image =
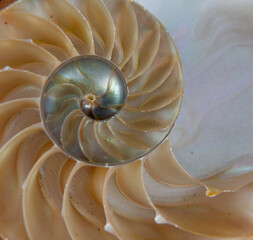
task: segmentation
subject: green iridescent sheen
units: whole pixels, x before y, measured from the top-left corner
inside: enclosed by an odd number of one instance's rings
[[[114,64],[107,60],[96,56],[80,56],[69,60],[58,67],[49,77],[44,87],[41,100],[42,114],[45,125],[50,135],[59,146],[70,155],[80,159],[86,159],[85,155],[89,158],[88,152],[83,153],[82,146],[80,142],[84,138],[78,133],[82,132],[81,121],[86,120],[98,122],[103,121],[107,121],[118,114],[125,104],[127,97],[127,88],[125,80],[120,70]]]

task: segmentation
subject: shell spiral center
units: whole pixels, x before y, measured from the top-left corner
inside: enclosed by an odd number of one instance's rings
[[[124,107],[127,97],[127,87],[125,79],[121,71],[111,62],[101,57],[95,56],[78,56],[63,63],[49,76],[42,92],[41,99],[41,112],[44,124],[49,134],[56,144],[64,150],[68,155],[72,154],[65,150],[69,148],[68,138],[64,137],[67,135],[77,138],[79,133],[82,129],[85,122],[92,121],[106,121],[117,115]],[[78,158],[82,156],[76,151]]]

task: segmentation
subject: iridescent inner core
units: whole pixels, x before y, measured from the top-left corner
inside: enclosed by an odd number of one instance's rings
[[[123,106],[125,102],[126,96],[126,90],[125,81],[123,76],[116,66],[107,61],[100,58],[87,58],[80,60],[76,63],[80,65],[78,68],[83,75],[85,80],[90,81],[91,85],[88,92],[81,97],[80,102],[80,106],[82,111],[89,117],[95,120],[105,120],[109,119],[113,116],[118,113]]]
[[[57,113],[62,103],[73,98],[77,98],[79,101],[79,106],[83,113],[94,120],[108,120],[120,111],[124,105],[127,96],[126,85],[123,75],[117,67],[107,60],[93,56],[84,56],[82,57],[75,58],[61,65],[48,79],[44,92],[45,95],[43,103],[45,117],[47,118],[48,114]]]
[[[43,89],[41,99],[41,113],[46,129],[57,145],[61,147],[66,153],[79,159],[85,157],[78,143],[84,140],[81,133],[83,128],[90,121],[99,122],[108,120],[117,115],[124,106],[127,98],[127,86],[123,75],[119,69],[111,62],[103,58],[95,56],[80,56],[71,59],[59,66],[49,77]]]

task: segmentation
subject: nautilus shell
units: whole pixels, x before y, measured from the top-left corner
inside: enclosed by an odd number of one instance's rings
[[[253,239],[253,142],[252,111],[253,90],[252,41],[253,37],[252,14],[253,5],[250,0],[192,1],[139,0],[138,3],[126,0],[20,0],[0,11],[0,228],[0,239],[18,240],[35,239],[83,239],[170,240]],[[183,87],[182,69],[184,69],[184,99],[182,103]],[[150,9],[152,13],[143,8],[140,3]]]

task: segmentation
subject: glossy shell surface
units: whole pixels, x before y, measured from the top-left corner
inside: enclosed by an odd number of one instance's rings
[[[98,156],[100,149],[98,148],[95,152],[93,147],[90,147],[89,129],[93,124],[95,129],[96,139],[99,141],[101,137],[99,129],[102,120],[104,125],[119,115],[121,110],[124,109],[127,98],[128,91],[125,79],[120,70],[113,64],[109,61],[100,57],[94,56],[79,56],[68,60],[62,64],[50,75],[45,84],[41,94],[41,114],[48,134],[52,139],[65,153],[78,160],[84,161],[88,161],[96,163],[109,164],[113,162],[117,163],[117,160],[105,151],[103,155]],[[112,139],[104,134],[101,138],[109,144],[113,145]],[[125,162],[130,159],[120,159]]]
[[[139,0],[153,15],[135,2],[123,0],[22,0],[0,12],[0,208],[0,239],[38,240],[53,239],[65,240],[100,239],[148,240],[251,240],[253,236],[252,194],[253,190],[253,164],[252,91],[252,41],[253,37],[252,22],[252,0],[175,1],[157,0]],[[180,108],[182,94],[182,66],[184,71],[184,98],[179,116],[168,138],[154,150],[138,161],[106,168],[94,166],[87,162],[75,161],[56,144],[42,120],[41,95],[52,74],[61,64],[80,55],[85,56],[95,55],[117,66],[124,76],[128,90],[127,100],[122,109],[106,121],[91,120],[95,124],[102,124],[101,128],[89,127],[89,152],[98,154],[99,158],[109,152],[114,154],[117,160],[134,153],[128,149],[137,148],[140,152],[152,145],[149,140],[160,139],[160,129],[171,129]],[[80,118],[89,113],[86,100],[95,101],[96,94],[81,96],[78,107]],[[114,145],[97,138],[97,131],[110,138],[119,139]],[[181,66],[175,46],[164,27],[175,40],[182,62]],[[115,132],[106,124],[115,119]],[[72,86],[70,96],[81,92]],[[70,145],[73,138],[66,135]],[[164,26],[153,16],[158,16]]]
[[[34,1],[33,5],[43,9],[41,13],[33,14],[27,13],[27,7],[25,1],[5,11],[2,15],[12,15],[16,7],[21,11],[5,25],[5,36],[15,36],[14,44],[29,47],[29,43],[17,39],[31,37],[31,49],[37,46],[53,60],[60,61],[45,73],[37,72],[43,70],[41,66],[34,67],[35,62],[30,63],[28,69],[24,65],[24,69],[48,76],[48,78],[43,84],[40,112],[46,129],[53,142],[58,146],[69,156],[75,159],[97,165],[109,166],[128,162],[139,159],[157,147],[168,135],[178,115],[182,101],[183,85],[182,69],[175,45],[162,24],[150,13],[146,11],[136,3],[130,3],[126,1],[85,3],[80,7],[78,2],[63,3],[71,9],[66,12],[70,18],[74,13],[76,7],[82,13],[75,15],[75,21],[67,23],[61,20],[59,16],[47,11],[46,3]],[[20,31],[18,25],[23,21],[31,21],[34,29]],[[35,28],[43,21],[44,29],[38,33]],[[72,29],[76,20],[79,25],[79,31]],[[51,30],[52,37],[46,36],[46,31]],[[19,23],[12,23],[12,19],[19,19]],[[101,20],[96,18],[101,13]],[[67,31],[65,27],[72,27]],[[53,73],[49,72],[53,69]]]

